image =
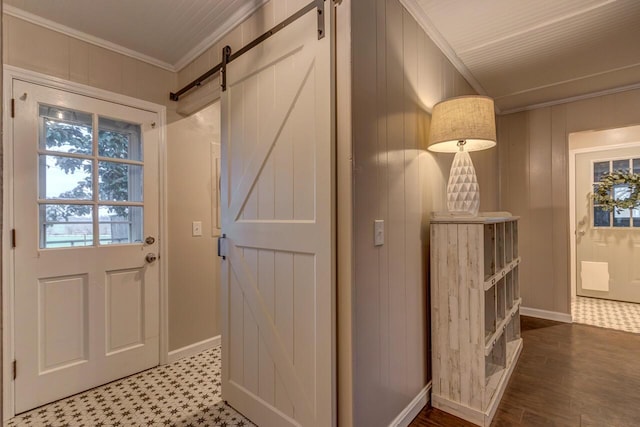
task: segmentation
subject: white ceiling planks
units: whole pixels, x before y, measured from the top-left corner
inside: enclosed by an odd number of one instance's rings
[[[445,51],[466,76],[476,84],[476,89],[495,98],[497,107],[504,111],[512,111],[539,104],[640,83],[640,1],[634,0],[402,0],[427,31],[440,37],[439,45],[446,44]]]

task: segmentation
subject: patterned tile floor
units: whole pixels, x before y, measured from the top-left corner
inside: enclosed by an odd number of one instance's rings
[[[640,333],[640,304],[615,301],[593,298],[577,297],[572,303],[572,317],[574,322],[635,333]]]
[[[200,427],[209,426],[232,427],[248,427],[254,425],[221,401],[221,356],[219,347],[168,365],[158,367],[53,403],[20,415],[10,420],[6,426],[60,427],[153,426]]]

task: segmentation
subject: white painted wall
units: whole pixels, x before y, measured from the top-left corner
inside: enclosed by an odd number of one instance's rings
[[[169,261],[169,349],[174,350],[220,335],[219,303],[220,263],[216,253],[219,230],[216,224],[217,202],[217,183],[214,166],[220,152],[220,106],[217,102],[190,116],[173,121],[167,128],[168,143],[168,160]],[[202,236],[192,237],[192,221],[202,222]]]

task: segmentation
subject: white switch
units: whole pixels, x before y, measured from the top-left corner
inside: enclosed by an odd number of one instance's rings
[[[384,220],[375,220],[374,223],[374,245],[376,246],[380,246],[384,244]]]
[[[192,236],[196,237],[198,236],[202,236],[202,222],[200,221],[196,221],[192,222]]]

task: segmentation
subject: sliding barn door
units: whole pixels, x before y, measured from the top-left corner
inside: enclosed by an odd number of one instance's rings
[[[262,427],[305,426],[330,426],[335,424],[334,305],[334,180],[332,123],[331,54],[330,36],[317,40],[317,11],[313,10],[260,45],[232,62],[227,69],[227,89],[222,96],[222,232],[226,235],[221,248],[227,259],[222,262],[223,324],[223,400]]]

